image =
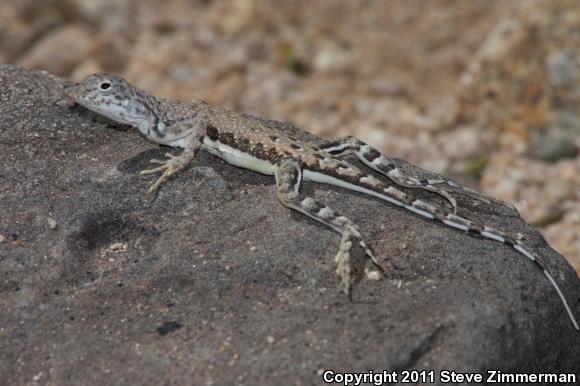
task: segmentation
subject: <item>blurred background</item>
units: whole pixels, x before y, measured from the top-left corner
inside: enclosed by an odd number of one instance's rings
[[[93,72],[113,72],[157,95],[187,100],[197,98],[239,111],[294,123],[321,136],[354,135],[394,157],[399,157],[427,169],[444,174],[514,204],[526,220],[540,229],[550,244],[580,270],[580,123],[578,111],[580,96],[580,8],[577,1],[499,1],[478,0],[448,1],[407,0],[395,1],[346,0],[163,0],[0,0],[0,62],[19,64],[78,80]]]

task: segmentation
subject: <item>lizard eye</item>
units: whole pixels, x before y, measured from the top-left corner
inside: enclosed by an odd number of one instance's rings
[[[109,84],[111,83],[104,82],[102,84],[101,82],[100,88],[104,90],[109,89],[111,85]]]

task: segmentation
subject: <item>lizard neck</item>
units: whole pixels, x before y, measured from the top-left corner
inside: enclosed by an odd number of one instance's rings
[[[139,129],[139,131],[151,139],[158,142],[165,136],[165,130],[167,126],[162,101],[152,96],[142,93],[138,93],[131,103],[126,106],[127,112],[127,117],[131,120],[130,124]]]

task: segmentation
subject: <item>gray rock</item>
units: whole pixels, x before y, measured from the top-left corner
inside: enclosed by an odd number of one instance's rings
[[[64,81],[46,73],[3,64],[0,68],[0,233],[7,238],[0,246],[0,371],[4,384],[252,384],[321,384],[320,371],[430,369],[579,372],[580,334],[573,329],[554,290],[540,272],[520,255],[505,246],[458,232],[369,198],[328,187],[307,185],[304,190],[354,218],[380,256],[394,266],[384,281],[358,281],[352,304],[342,299],[333,261],[339,239],[333,232],[277,203],[272,179],[233,167],[202,152],[193,164],[150,198],[144,194],[150,181],[136,173],[165,151],[142,138],[136,131],[115,125],[78,107],[70,108],[61,100]],[[461,213],[511,232],[521,232],[545,259],[568,294],[574,308],[579,311],[580,287],[573,269],[509,208],[470,204],[460,197]],[[56,219],[58,228],[47,228],[45,218]]]
[[[548,56],[547,61],[547,69],[551,87],[564,88],[570,88],[575,86],[578,73],[577,69],[578,65],[570,56],[563,52],[555,52]]]
[[[534,158],[548,162],[556,162],[562,159],[575,157],[578,151],[573,138],[569,135],[562,133],[547,133],[537,136],[533,141],[529,149],[529,155]]]

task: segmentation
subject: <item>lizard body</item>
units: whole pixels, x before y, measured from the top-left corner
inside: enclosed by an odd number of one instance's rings
[[[567,300],[544,261],[519,240],[493,228],[469,220],[456,214],[456,202],[445,187],[463,189],[489,203],[488,197],[446,180],[422,180],[405,175],[396,166],[395,162],[354,137],[315,141],[298,139],[274,121],[237,113],[199,101],[180,102],[154,97],[116,76],[105,74],[94,74],[68,89],[67,93],[76,103],[116,121],[136,127],[149,139],[155,142],[184,149],[181,155],[166,154],[167,160],[150,160],[160,166],[140,172],[144,174],[162,173],[148,191],[154,191],[171,176],[188,165],[194,158],[199,149],[203,149],[231,164],[250,170],[275,177],[278,197],[283,205],[300,212],[332,228],[342,236],[336,260],[338,274],[348,297],[351,284],[350,248],[357,243],[381,273],[382,268],[372,249],[363,239],[358,227],[348,218],[312,198],[302,195],[299,190],[303,180],[329,184],[370,195],[450,227],[508,245],[533,262],[541,269],[558,294],[575,328],[579,327]],[[420,188],[439,194],[451,204],[452,210],[414,197],[340,158],[346,154],[353,154],[366,166],[385,176],[397,185],[406,188]]]

